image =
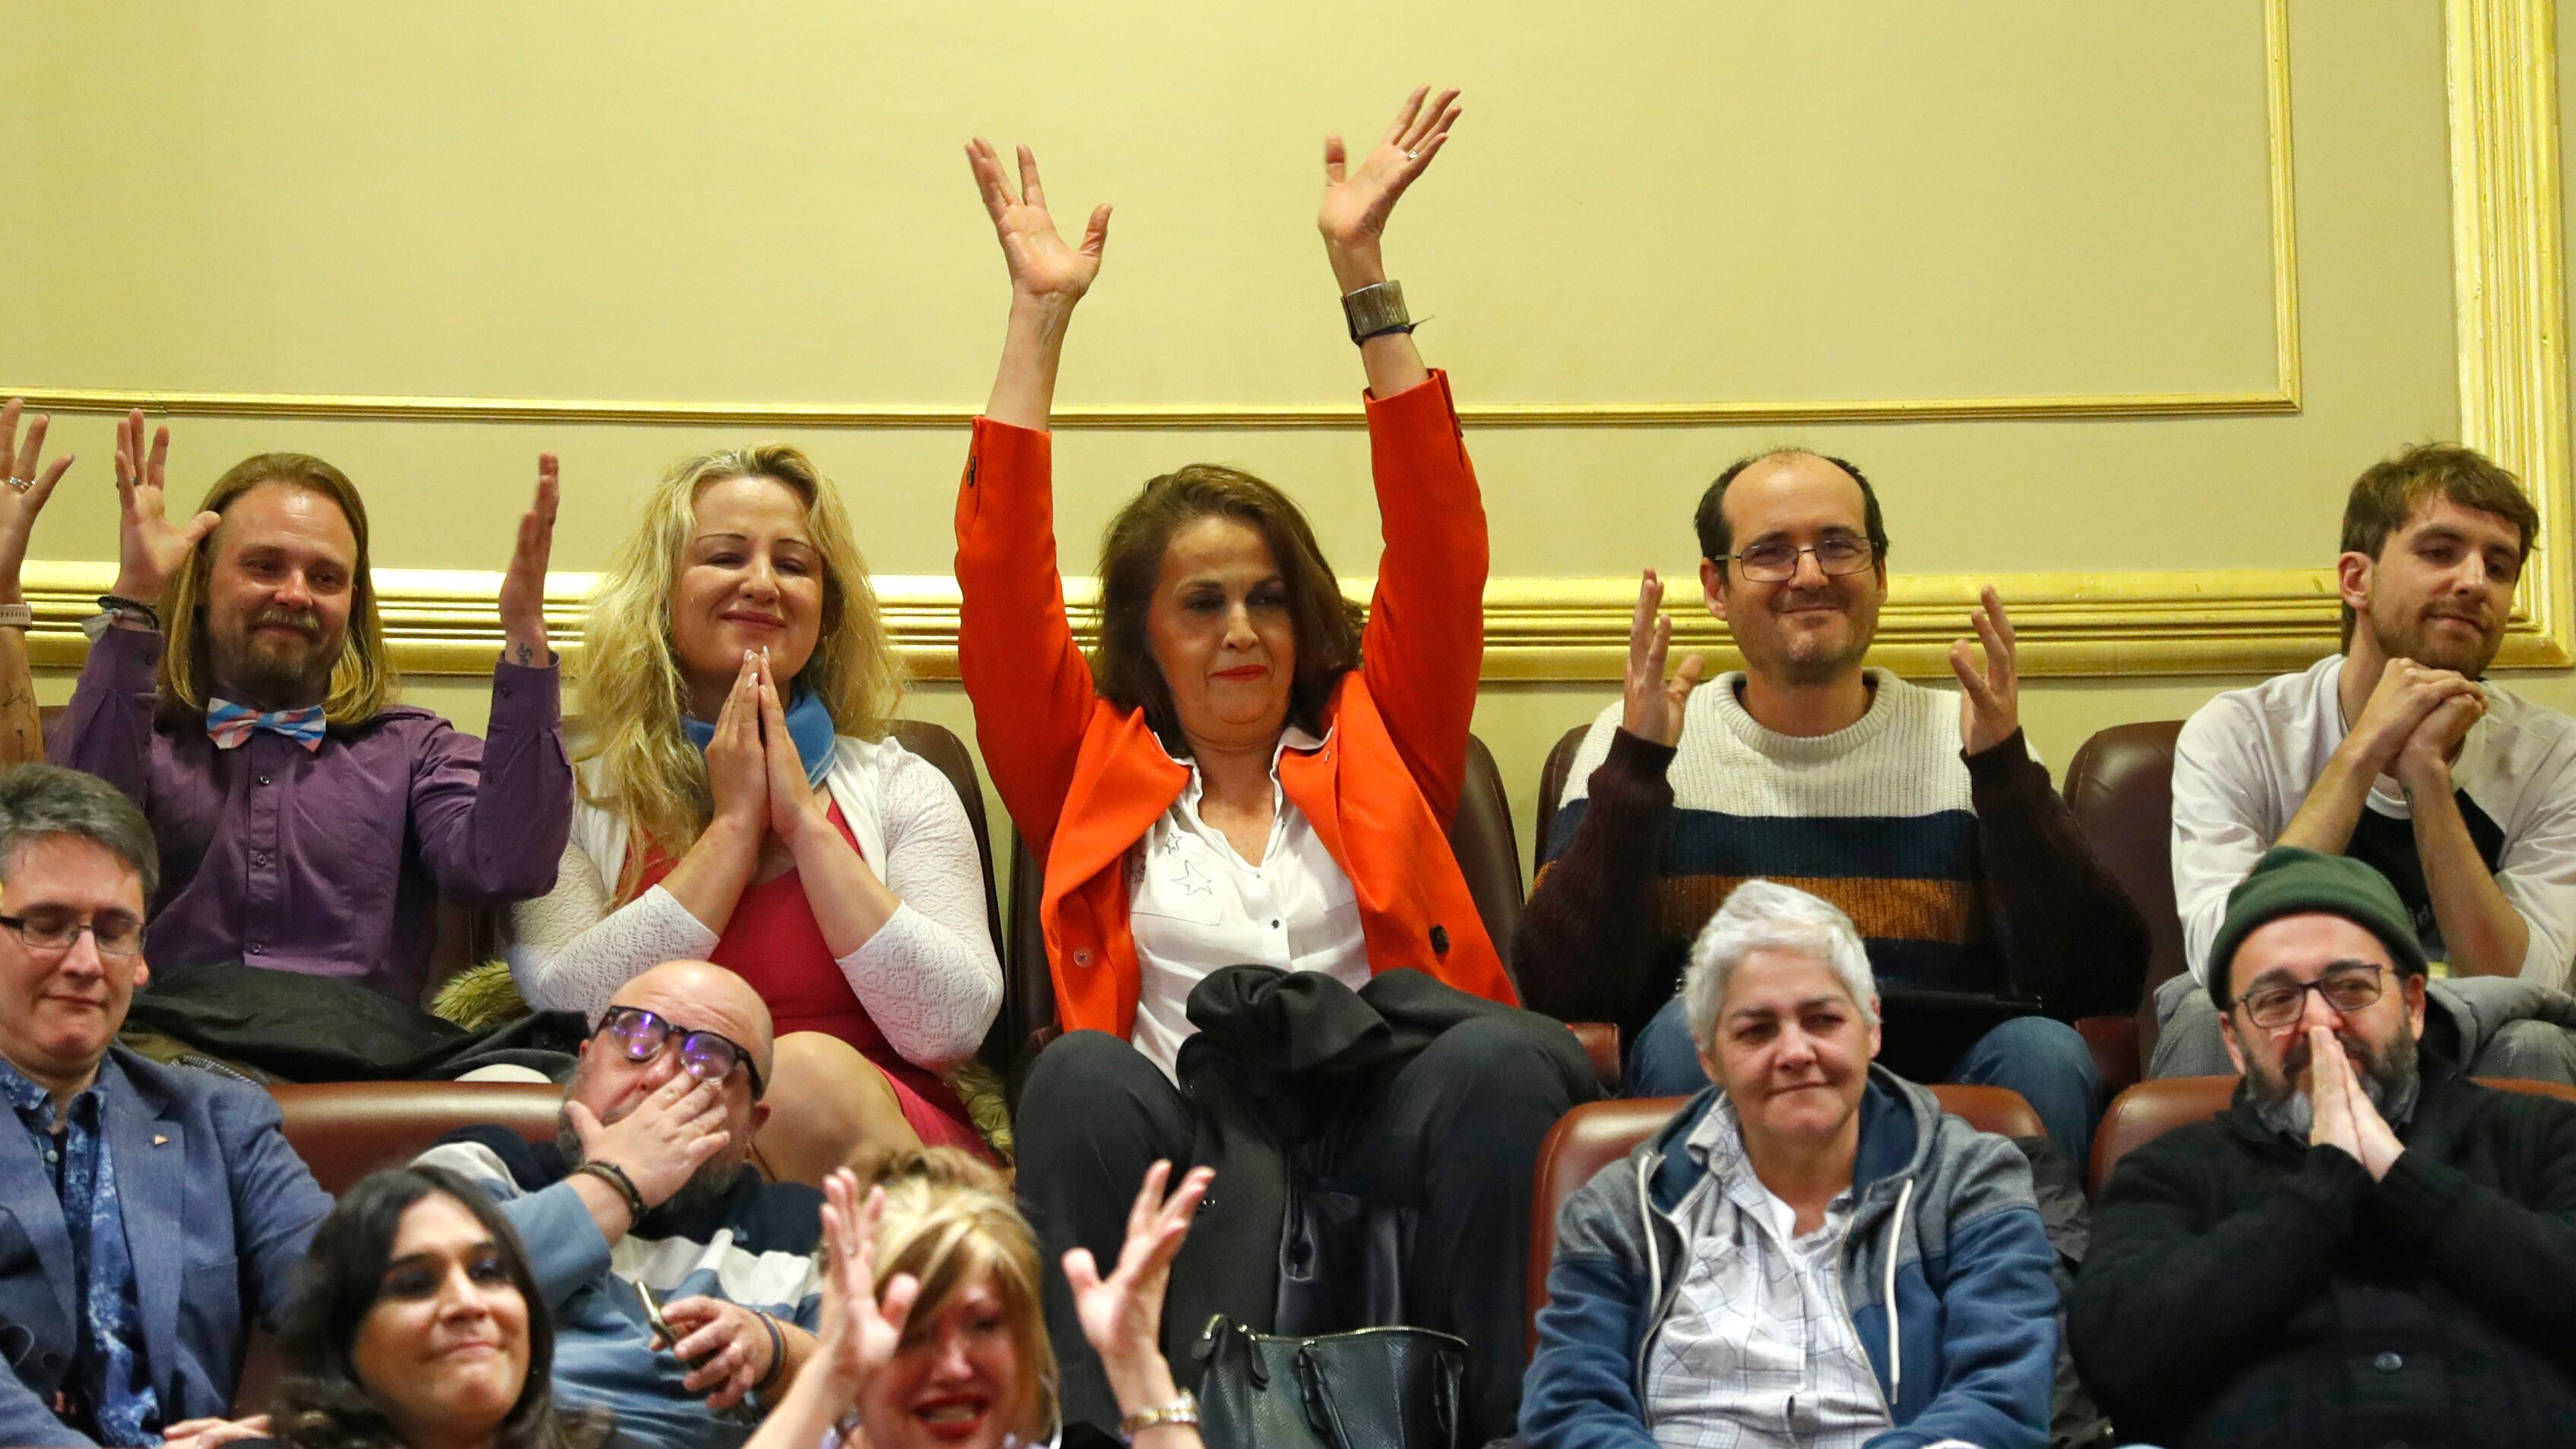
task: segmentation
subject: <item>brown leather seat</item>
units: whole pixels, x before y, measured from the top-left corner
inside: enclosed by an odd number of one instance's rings
[[[1485,928],[1506,958],[1525,898],[1506,791],[1490,749],[1480,738],[1470,735],[1462,798],[1448,838]],[[1002,1022],[1018,1026],[1014,1040],[1027,1044],[1036,1033],[1052,1033],[1057,1021],[1052,979],[1047,966],[1040,915],[1044,868],[1015,827],[1013,833],[1013,874]],[[1582,1023],[1572,1026],[1606,1085],[1618,1081],[1619,1046],[1616,1028],[1600,1023]]]
[[[1605,1100],[1577,1107],[1562,1117],[1542,1144],[1534,1181],[1528,1283],[1531,1347],[1536,1347],[1535,1317],[1547,1300],[1546,1281],[1555,1246],[1557,1217],[1566,1201],[1602,1169],[1621,1159],[1671,1118],[1689,1098],[1669,1098]],[[2009,1089],[1987,1086],[1937,1085],[1930,1088],[1944,1111],[1962,1118],[1978,1130],[2015,1138],[2045,1136],[2043,1125],[2026,1100]]]
[[[2114,1100],[2095,1133],[2089,1177],[2089,1194],[2098,1201],[2120,1159],[2170,1130],[2214,1117],[2228,1105],[2240,1079],[2231,1075],[2148,1080],[2130,1087]],[[2487,1087],[2547,1096],[2576,1103],[2576,1088],[2556,1082],[2502,1078],[2478,1078]]]
[[[2091,1048],[2106,1097],[2115,1095],[2141,1076],[2145,1050],[2139,1033],[2152,1030],[2152,988],[2178,967],[2181,951],[2165,847],[2170,817],[2171,740],[2179,721],[2114,727],[2089,739],[2066,771],[2064,796],[2085,836],[2148,918],[2154,948],[2148,978],[2149,996],[2135,1017],[2082,1017],[2073,1024]],[[1568,730],[1548,753],[1542,769],[1531,871],[1536,881],[1576,754],[1591,725],[1585,723]],[[2154,835],[2152,859],[2142,852],[2141,839]],[[2155,874],[2151,882],[2138,873],[2151,864]],[[2154,752],[2154,740],[2162,740],[2161,764]]]
[[[2081,746],[2064,773],[2063,794],[2077,823],[2094,851],[2147,920],[2151,945],[2145,992],[2134,1016],[2135,1055],[2129,1070],[2117,1077],[2105,1071],[2104,1090],[2112,1095],[2137,1080],[2155,1041],[2154,992],[2158,986],[2187,968],[2171,875],[2171,781],[2175,743],[2182,721],[2166,720],[2117,725],[2096,733]]]
[[[283,1110],[285,1136],[325,1191],[337,1196],[371,1171],[403,1164],[460,1127],[490,1124],[511,1128],[531,1142],[549,1142],[555,1138],[563,1090],[550,1084],[479,1082],[365,1082],[276,1086],[271,1090]]]

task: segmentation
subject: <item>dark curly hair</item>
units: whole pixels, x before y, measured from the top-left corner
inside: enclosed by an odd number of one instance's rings
[[[527,1303],[528,1367],[521,1393],[496,1433],[499,1449],[596,1449],[610,1436],[611,1424],[603,1410],[570,1416],[557,1413],[551,1395],[553,1328],[550,1312],[517,1233],[483,1193],[465,1178],[442,1168],[413,1166],[374,1172],[349,1189],[315,1233],[279,1337],[286,1370],[272,1400],[272,1430],[279,1441],[298,1449],[404,1449],[394,1425],[360,1380],[352,1356],[359,1325],[376,1303],[402,1215],[432,1193],[454,1199],[489,1232],[512,1282]]]

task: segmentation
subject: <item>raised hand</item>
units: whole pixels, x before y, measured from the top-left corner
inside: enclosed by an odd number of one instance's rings
[[[665,1319],[681,1337],[671,1352],[690,1368],[681,1385],[689,1393],[706,1393],[706,1406],[719,1412],[737,1405],[768,1376],[775,1362],[771,1333],[761,1313],[730,1301],[694,1295],[668,1303],[664,1308]]]
[[[762,656],[746,650],[743,663],[716,721],[714,734],[705,752],[715,820],[733,820],[755,850],[769,827],[769,766],[761,735],[762,693]]]
[[[23,603],[21,575],[34,522],[57,483],[74,461],[71,455],[61,456],[40,468],[50,417],[39,413],[29,420],[23,444],[17,436],[24,401],[13,399],[0,406],[0,465],[9,468],[5,487],[0,489],[0,603]]]
[[[1339,134],[1326,137],[1324,152],[1326,182],[1317,223],[1346,291],[1384,278],[1343,276],[1347,263],[1361,270],[1382,266],[1376,255],[1394,204],[1435,158],[1460,114],[1457,89],[1445,90],[1426,104],[1428,86],[1411,93],[1378,144],[1352,167]]]
[[[1161,1160],[1150,1168],[1132,1206],[1126,1234],[1116,1267],[1104,1280],[1089,1249],[1077,1248],[1064,1254],[1063,1267],[1086,1339],[1100,1356],[1114,1389],[1140,1373],[1169,1375],[1160,1351],[1160,1321],[1171,1265],[1214,1174],[1208,1167],[1193,1169],[1166,1200],[1163,1190],[1170,1174],[1170,1162]],[[1123,1410],[1139,1408],[1122,1389],[1119,1395]]]
[[[1633,618],[1625,677],[1622,728],[1629,734],[1669,748],[1676,744],[1683,727],[1686,700],[1701,682],[1703,657],[1695,652],[1687,656],[1669,680],[1664,675],[1672,628],[1671,618],[1659,612],[1665,586],[1653,569],[1644,571]]]
[[[544,595],[554,528],[559,505],[559,466],[555,454],[539,454],[538,481],[534,502],[520,522],[514,552],[500,590],[498,608],[505,635],[505,659],[523,666],[540,667],[552,659],[544,617]]]
[[[2001,743],[2018,730],[2016,636],[1995,589],[1990,585],[1981,590],[1980,609],[1969,616],[1978,640],[1957,639],[1949,650],[1949,661],[1962,687],[1961,729],[1964,751],[1972,756]],[[1982,671],[1977,667],[1976,650],[1981,643],[1984,655]]]
[[[885,1206],[883,1189],[872,1189],[861,1208],[856,1177],[842,1168],[825,1178],[826,1201],[821,1216],[827,1260],[815,1366],[837,1385],[844,1401],[857,1398],[898,1351],[920,1285],[909,1273],[889,1281],[880,1299],[876,1288],[873,1259],[875,1236]]]
[[[1017,297],[1071,306],[1087,292],[1101,266],[1111,209],[1106,203],[1093,209],[1079,248],[1066,244],[1049,212],[1033,151],[1024,145],[1017,148],[1018,180],[1013,182],[992,143],[979,137],[965,147],[978,185],[996,230]]]
[[[169,436],[167,426],[152,430],[147,451],[144,415],[136,409],[120,424],[114,471],[122,505],[120,524],[120,570],[112,593],[157,607],[175,575],[191,553],[222,520],[214,511],[199,512],[185,524],[173,524],[166,516],[165,483]]]
[[[670,1079],[654,1089],[618,1122],[604,1125],[585,1104],[567,1099],[563,1110],[579,1138],[583,1160],[613,1163],[625,1171],[648,1207],[659,1205],[679,1190],[703,1163],[724,1147],[730,1136],[720,1087],[675,1070]],[[594,1044],[592,1050],[614,1050]]]

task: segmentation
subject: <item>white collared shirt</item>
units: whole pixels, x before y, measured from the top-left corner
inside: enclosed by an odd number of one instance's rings
[[[1142,981],[1131,1043],[1172,1077],[1180,1044],[1197,1030],[1186,1020],[1186,1000],[1199,981],[1224,966],[1258,963],[1290,971],[1323,971],[1357,990],[1371,978],[1355,887],[1278,784],[1278,761],[1283,751],[1313,752],[1324,743],[1293,725],[1285,731],[1272,759],[1273,822],[1260,864],[1251,864],[1199,812],[1205,784],[1195,761],[1182,796],[1153,824],[1127,857],[1131,925]]]
[[[1832,1202],[1820,1227],[1801,1238],[1795,1232],[1795,1210],[1760,1182],[1746,1156],[1732,1102],[1721,1098],[1684,1145],[1709,1168],[1675,1211],[1687,1232],[1688,1256],[1672,1309],[1647,1349],[1646,1415],[1661,1449],[1854,1449],[1892,1426],[1886,1402],[1848,1312],[1839,1279],[1843,1244],[1851,1225],[1856,1198],[1848,1190]]]

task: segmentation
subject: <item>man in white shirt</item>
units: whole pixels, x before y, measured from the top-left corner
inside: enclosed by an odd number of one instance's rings
[[[2363,859],[2395,883],[2427,956],[2450,970],[2433,994],[2474,1073],[2576,1082],[2576,1041],[2550,1019],[2576,1019],[2576,1004],[2563,996],[2576,946],[2576,720],[2509,695],[2484,677],[2504,637],[2515,586],[2538,529],[2538,516],[2514,476],[2469,448],[2434,443],[2410,448],[2364,472],[2347,501],[2338,571],[2346,652],[2303,671],[2218,696],[2186,723],[2175,750],[2172,863],[2187,959],[2201,976],[2230,891],[2274,844]],[[2177,978],[2159,991],[2160,1036],[2150,1075],[2231,1074],[2213,1008],[2195,978]]]

